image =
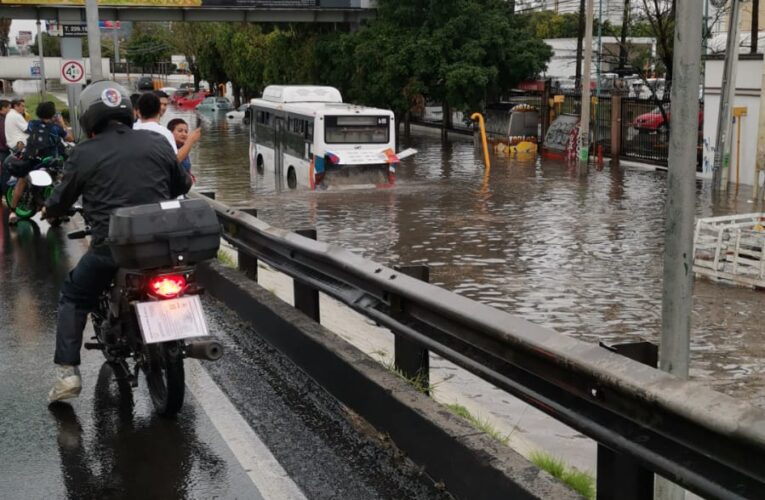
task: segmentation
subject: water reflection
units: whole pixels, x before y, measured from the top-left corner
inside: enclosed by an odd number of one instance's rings
[[[220,119],[207,122],[201,146],[192,160],[198,176],[198,188],[216,190],[219,199],[238,206],[257,206],[260,217],[277,226],[296,229],[314,225],[322,240],[333,242],[389,265],[427,263],[432,267],[431,280],[456,292],[588,341],[622,342],[638,337],[657,341],[660,330],[662,264],[666,173],[609,167],[582,177],[564,163],[530,158],[493,157],[489,181],[486,185],[481,155],[470,140],[442,144],[438,138],[415,136],[400,146],[417,148],[420,153],[401,162],[396,188],[388,190],[352,190],[339,192],[279,191],[265,175],[249,171],[247,127]],[[757,362],[765,357],[765,343],[748,319],[756,316],[762,300],[759,294],[696,281],[697,291],[709,289],[718,300],[696,298],[694,310],[693,363],[696,375],[714,378],[718,387],[735,394],[765,398],[765,366]],[[710,183],[698,181],[697,216],[753,211],[743,190],[713,200]],[[723,308],[735,296],[735,313]]]
[[[186,498],[200,479],[194,475],[201,475],[214,485],[225,481],[225,464],[196,438],[193,412],[185,412],[177,421],[156,416],[140,417],[135,414],[131,388],[126,382],[116,380],[109,364],[103,363],[95,388],[92,430],[84,429],[73,408],[67,403],[54,403],[48,407],[58,426],[58,444],[63,478],[69,498]]]

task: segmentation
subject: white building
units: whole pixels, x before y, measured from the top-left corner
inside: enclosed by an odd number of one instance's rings
[[[577,38],[562,38],[560,39],[547,39],[543,41],[553,49],[553,55],[543,76],[555,79],[572,79],[576,72],[576,56]],[[618,60],[620,45],[620,40],[613,36],[603,36],[602,43],[601,73],[613,72],[618,66]],[[655,58],[656,52],[656,43],[654,38],[646,37],[629,37],[626,42],[631,51],[648,49]],[[594,51],[592,69],[593,77],[597,72],[598,50],[598,42],[596,37],[593,44]]]

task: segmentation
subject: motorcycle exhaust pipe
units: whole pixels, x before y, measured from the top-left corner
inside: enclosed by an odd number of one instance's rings
[[[223,354],[223,347],[221,343],[213,340],[203,341],[191,342],[185,346],[185,356],[191,358],[213,361],[215,361],[221,358]]]

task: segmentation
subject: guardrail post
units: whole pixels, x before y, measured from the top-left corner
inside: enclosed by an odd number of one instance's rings
[[[406,378],[418,380],[418,384],[423,388],[429,387],[429,352],[419,344],[411,341],[399,335],[395,335],[394,344],[394,362],[396,367]],[[402,273],[425,282],[429,282],[429,267],[425,265],[396,266],[397,270]],[[425,390],[426,393],[430,392]]]
[[[654,473],[640,465],[634,460],[617,453],[602,445],[598,445],[597,454],[597,500],[652,500],[654,496]],[[658,345],[648,342],[639,342],[619,344],[608,346],[602,343],[599,344],[608,350],[653,367],[658,367]]]
[[[258,280],[258,263],[257,258],[241,250],[237,250],[238,260],[238,269],[244,273],[249,278],[257,282]],[[257,217],[257,209],[251,208],[243,208],[241,211]]]
[[[318,290],[306,284],[302,283],[294,279],[293,291],[294,289],[294,306],[315,321],[320,322],[320,317],[319,294]],[[315,240],[317,239],[317,233],[315,229],[305,229],[295,231],[296,234]]]

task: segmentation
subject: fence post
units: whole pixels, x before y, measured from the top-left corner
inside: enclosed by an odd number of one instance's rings
[[[308,285],[297,280],[294,280],[293,288],[294,296],[294,306],[315,321],[320,323],[320,315],[319,294],[318,290]],[[315,229],[295,230],[296,234],[315,240],[317,239],[317,233]]]
[[[622,111],[622,95],[618,93],[614,93],[611,97],[611,154],[612,160],[617,161],[621,155]]]
[[[418,380],[421,387],[425,388],[425,394],[430,393],[427,389],[429,386],[429,351],[418,344],[396,334],[394,341],[394,362],[396,367],[406,378]],[[397,266],[396,269],[402,273],[425,282],[429,282],[429,267],[426,265],[411,265],[407,266]]]
[[[550,109],[551,89],[551,79],[545,79],[544,84],[541,101],[541,135],[539,143],[543,144],[548,129],[550,125]]]
[[[238,268],[249,278],[257,282],[258,280],[258,263],[257,258],[241,250],[237,250],[238,260]],[[243,208],[241,211],[257,217],[257,209],[251,208]]]
[[[654,473],[645,468],[632,459],[617,453],[602,445],[598,445],[597,452],[597,500],[653,500],[654,490]],[[619,344],[610,346],[600,343],[602,347],[631,359],[653,367],[658,367],[658,345],[648,342],[635,342],[631,343]]]

